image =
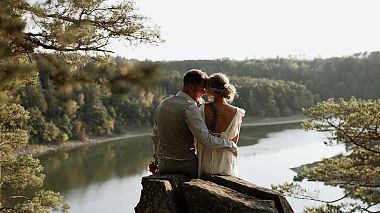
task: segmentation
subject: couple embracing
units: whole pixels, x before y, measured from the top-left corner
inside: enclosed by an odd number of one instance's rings
[[[230,105],[236,93],[235,87],[229,83],[229,79],[223,73],[216,73],[208,77],[206,73],[200,70],[194,69],[187,72],[184,77],[182,90],[176,94],[165,99],[160,103],[156,110],[155,118],[152,136],[154,151],[154,157],[158,162],[158,166],[160,174],[172,174],[179,173],[184,174],[192,178],[198,178],[203,173],[227,175],[237,176],[237,143],[239,135],[241,123],[245,113],[243,109]],[[208,101],[206,103],[202,97],[206,94]]]

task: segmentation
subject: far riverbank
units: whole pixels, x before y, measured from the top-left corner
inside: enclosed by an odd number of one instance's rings
[[[75,148],[86,145],[93,145],[112,141],[130,138],[137,137],[146,136],[151,133],[151,128],[148,128],[144,130],[131,130],[124,134],[118,134],[103,136],[95,136],[89,139],[88,141],[74,140],[67,141],[59,144],[46,145],[42,145],[38,144],[28,145],[23,149],[17,151],[19,155],[25,155],[30,154],[34,156],[38,156],[52,152],[56,152],[60,150],[67,150]],[[244,117],[242,126],[259,126],[280,124],[297,123],[306,120],[306,117],[299,115],[287,117],[263,118]]]

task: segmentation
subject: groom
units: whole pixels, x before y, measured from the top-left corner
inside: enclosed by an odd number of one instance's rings
[[[158,163],[160,174],[181,173],[193,178],[197,178],[197,157],[195,153],[194,138],[207,146],[214,148],[229,148],[232,152],[237,152],[237,145],[231,141],[225,140],[211,134],[208,129],[198,109],[197,103],[201,100],[201,96],[205,94],[205,82],[207,79],[207,74],[200,70],[193,69],[187,72],[184,77],[182,90],[175,95],[167,98],[162,101],[156,109],[155,118],[152,136],[154,151],[154,156]]]

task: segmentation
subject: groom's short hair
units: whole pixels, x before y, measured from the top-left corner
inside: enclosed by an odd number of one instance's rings
[[[183,79],[183,84],[186,85],[197,85],[202,84],[206,81],[208,77],[206,73],[199,69],[191,69],[193,70],[189,70],[185,75]]]

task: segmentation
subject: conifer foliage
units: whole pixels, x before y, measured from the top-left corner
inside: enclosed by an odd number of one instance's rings
[[[311,119],[303,124],[304,130],[313,130],[328,133],[328,139],[324,144],[329,145],[344,144],[348,152],[340,156],[326,159],[315,166],[307,167],[303,167],[294,178],[297,181],[305,179],[324,182],[330,185],[343,187],[345,191],[345,196],[332,201],[323,201],[326,204],[317,208],[308,208],[307,212],[378,212],[380,205],[380,193],[379,195],[380,184],[379,180],[380,174],[380,101],[378,100],[359,100],[352,98],[348,101],[341,99],[338,101],[331,99],[322,102],[306,110],[305,114]],[[291,196],[301,198],[322,201],[314,196],[310,196],[310,194],[297,183],[287,183],[275,188]],[[354,198],[362,202],[351,202],[343,198]]]
[[[156,44],[162,41],[157,27],[151,24],[148,18],[137,13],[135,3],[130,1],[119,2],[100,0],[39,0],[35,1],[21,0],[0,0],[0,7],[0,150],[0,212],[49,212],[53,210],[66,212],[69,208],[60,194],[51,191],[37,190],[42,186],[44,177],[43,169],[38,160],[29,155],[23,156],[17,155],[16,150],[27,145],[29,137],[27,125],[30,113],[21,106],[16,90],[30,86],[43,87],[43,76],[50,76],[49,80],[56,81],[58,87],[63,87],[62,91],[70,92],[68,81],[75,81],[74,76],[81,76],[79,80],[94,82],[101,78],[111,86],[113,79],[127,80],[128,76],[117,70],[112,70],[114,74],[110,75],[104,64],[109,61],[104,59],[112,50],[107,49],[107,45],[114,39],[124,40],[128,45],[136,45],[142,43]],[[139,72],[131,69],[129,73],[134,73],[133,83],[143,82],[139,79],[146,77],[145,73],[151,73],[150,69]],[[79,75],[84,66],[91,58],[95,74]],[[28,189],[33,189],[34,194],[25,193]],[[36,110],[32,111],[33,115],[40,113]],[[55,135],[46,135],[55,140]],[[51,128],[58,129],[48,122]],[[50,73],[40,73],[46,71]]]

